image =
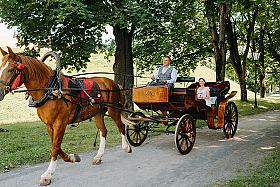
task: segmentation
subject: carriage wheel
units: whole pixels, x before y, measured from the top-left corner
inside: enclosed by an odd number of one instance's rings
[[[196,133],[196,128],[195,123],[191,115],[187,114],[184,114],[179,120],[176,127],[175,134],[175,144],[179,152],[184,155],[189,153],[193,147],[195,141]]]
[[[133,127],[129,126],[127,126],[126,131],[126,136],[128,141],[131,145],[136,147],[141,145],[145,140],[147,136],[148,132],[147,128],[148,122],[144,121],[135,121],[135,125]],[[136,112],[132,114],[131,113],[130,117],[135,117],[140,118],[145,115],[142,114],[144,113],[138,112]]]
[[[228,138],[232,138],[236,132],[238,123],[238,113],[237,108],[234,102],[228,102],[225,107],[225,114],[223,130],[226,137]]]

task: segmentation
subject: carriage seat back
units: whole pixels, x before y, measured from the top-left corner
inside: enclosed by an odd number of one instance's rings
[[[212,82],[206,83],[206,86],[209,87],[210,91],[210,97],[215,97],[216,95],[218,99],[221,98],[222,98],[227,94],[230,89],[230,85],[229,81],[224,81],[219,83],[215,82]]]
[[[195,77],[177,77],[176,82],[195,82]]]
[[[229,81],[225,81],[221,82],[208,82],[204,85],[207,87],[209,87],[210,91],[210,97],[214,97],[217,96],[217,98],[220,98],[225,96],[228,92],[230,88],[230,84]],[[199,84],[198,82],[192,84],[187,88],[197,88]]]
[[[210,91],[210,98],[209,98],[211,106],[213,106],[211,105],[217,106],[217,100],[221,99],[219,98],[224,98],[224,97],[228,92],[230,88],[230,84],[229,81],[224,81],[222,82],[208,82],[204,85],[207,87],[209,87]],[[189,86],[188,88],[197,88],[199,84],[200,83],[196,82]]]
[[[195,82],[195,77],[177,77],[176,83],[185,82]],[[172,91],[175,92],[186,92],[187,88],[173,88]]]

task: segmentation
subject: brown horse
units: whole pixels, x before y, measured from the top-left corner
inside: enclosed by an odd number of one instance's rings
[[[37,113],[40,119],[45,123],[52,142],[51,157],[51,162],[46,172],[41,175],[41,180],[39,181],[39,185],[47,185],[51,183],[52,176],[55,172],[57,165],[57,158],[58,154],[65,162],[79,162],[80,158],[77,154],[66,154],[61,148],[61,144],[67,124],[71,122],[74,116],[77,106],[70,96],[64,95],[65,98],[72,102],[65,102],[65,100],[57,98],[47,100],[47,102],[41,106],[37,108]],[[4,99],[4,97],[9,91],[14,82],[18,81],[18,85],[24,84],[27,90],[46,88],[54,75],[54,72],[51,68],[41,61],[19,54],[15,54],[9,46],[8,49],[8,53],[1,48],[0,49],[3,56],[1,68],[0,69],[0,101]],[[104,153],[107,130],[104,123],[104,116],[106,111],[107,111],[105,106],[97,104],[92,104],[94,105],[84,106],[82,111],[84,112],[83,116],[85,120],[90,118],[90,115],[95,118],[96,125],[100,133],[100,144],[98,152],[93,161],[93,164],[100,164]],[[113,103],[112,106],[119,107],[119,99],[123,106],[125,102],[125,98],[123,92],[117,92],[103,91],[106,90],[115,90],[119,89],[115,82],[108,78],[92,78],[100,86],[103,101]],[[122,148],[127,152],[131,154],[132,150],[125,140],[125,126],[122,120],[125,120],[122,111],[108,106],[108,114],[116,124],[122,137]],[[30,94],[33,100],[38,100],[42,97],[44,90],[38,91],[31,91]],[[67,87],[66,79],[62,78],[62,90]],[[75,122],[82,122],[82,116],[81,114]],[[21,75],[20,79],[16,80],[17,75]]]

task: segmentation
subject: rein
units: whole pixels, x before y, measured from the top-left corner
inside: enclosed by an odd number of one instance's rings
[[[73,75],[71,76],[74,77],[84,75],[99,74],[107,74],[120,75],[129,77],[133,76],[131,77],[147,78],[151,78],[150,77],[136,76],[138,75],[134,76],[136,75],[130,75],[118,73],[103,72],[94,72],[90,73],[85,73]]]
[[[35,91],[50,90],[59,90],[57,87],[53,88],[49,87],[50,88],[43,88],[28,90],[15,90],[10,92],[15,93],[30,92]],[[104,90],[100,89],[100,91],[114,92],[125,91],[136,89],[142,88],[147,86],[139,86],[141,87],[131,88],[126,89],[112,90]],[[64,91],[68,91],[72,90],[76,91],[74,90],[81,91],[81,90],[90,91],[94,89],[88,89],[72,88],[62,88],[61,90]]]

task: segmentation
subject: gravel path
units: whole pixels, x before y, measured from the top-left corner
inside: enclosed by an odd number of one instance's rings
[[[276,146],[280,144],[280,110],[276,111],[245,117],[239,119],[239,126],[236,135],[231,139],[226,139],[222,130],[211,130],[206,127],[197,129],[197,135],[195,145],[192,151],[186,155],[180,155],[174,143],[174,135],[162,135],[147,140],[139,147],[133,147],[133,154],[127,154],[122,150],[120,145],[106,149],[102,164],[100,165],[90,165],[97,151],[88,152],[80,154],[81,162],[72,164],[59,160],[57,169],[50,186],[61,187],[76,187],[93,186],[97,187],[150,186],[209,186],[235,178],[239,175],[246,175],[252,168],[260,163],[260,159],[269,154]],[[24,186],[28,187],[37,186],[40,179],[41,174],[47,170],[49,163],[45,163],[32,166],[24,166],[18,169],[12,170],[6,173],[0,173],[0,187],[9,187]]]

